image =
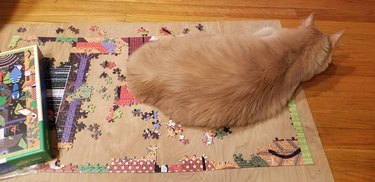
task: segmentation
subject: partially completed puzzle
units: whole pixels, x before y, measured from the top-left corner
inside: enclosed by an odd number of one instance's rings
[[[57,142],[56,146],[60,152],[56,160],[40,165],[38,172],[61,172],[134,173],[187,172],[242,168],[282,166],[309,165],[314,163],[302,126],[295,100],[291,100],[288,106],[280,115],[267,121],[252,125],[245,128],[218,128],[214,130],[207,130],[203,128],[187,128],[170,119],[155,108],[139,102],[127,88],[125,68],[127,64],[127,58],[140,47],[148,42],[175,36],[181,36],[185,34],[210,32],[215,33],[230,33],[231,25],[241,25],[236,28],[246,31],[255,31],[264,26],[281,27],[278,23],[256,23],[250,24],[240,23],[220,26],[214,23],[180,24],[176,23],[169,26],[161,24],[153,25],[132,24],[127,26],[75,25],[20,25],[8,30],[8,39],[7,50],[31,44],[38,44],[45,58],[48,111],[48,116],[50,127],[56,130]]]

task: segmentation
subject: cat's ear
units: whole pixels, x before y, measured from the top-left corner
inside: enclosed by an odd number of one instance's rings
[[[341,38],[345,31],[345,29],[342,30],[329,36],[332,46],[333,48],[339,40]]]
[[[314,13],[311,13],[304,21],[302,24],[302,27],[313,27],[314,25]]]

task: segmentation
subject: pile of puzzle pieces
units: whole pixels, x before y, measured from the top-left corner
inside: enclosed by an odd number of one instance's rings
[[[134,117],[140,117],[143,121],[147,121],[152,120],[152,122],[151,123],[154,129],[152,130],[148,128],[144,129],[142,136],[145,138],[143,139],[159,139],[160,135],[159,130],[161,126],[160,122],[158,118],[159,115],[157,111],[152,110],[151,112],[142,112],[141,109],[133,109],[132,112]]]
[[[96,140],[102,135],[102,131],[100,130],[99,129],[100,125],[99,125],[95,123],[96,124],[90,125],[89,124],[88,129],[91,133],[92,131],[91,137],[95,139]]]
[[[109,112],[110,111],[109,115],[106,118],[107,122],[112,123],[116,122],[114,121],[121,118],[122,118],[123,112],[120,110],[118,105],[114,105],[112,106],[114,107],[110,108]]]
[[[218,139],[223,139],[225,135],[226,136],[232,133],[232,132],[229,127],[225,127],[221,129],[220,129],[215,130],[217,131],[209,130],[205,133],[204,134],[204,138],[203,136],[202,142],[207,145],[209,145],[213,144],[214,138],[216,137]]]
[[[183,135],[183,129],[181,125],[180,124],[176,124],[173,120],[169,120],[166,126],[168,133],[168,137],[175,138],[176,138],[177,135],[179,140],[183,145],[189,144],[190,141]]]

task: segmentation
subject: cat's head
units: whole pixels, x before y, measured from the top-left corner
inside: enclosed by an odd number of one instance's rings
[[[308,35],[309,39],[305,39],[307,44],[302,51],[301,58],[307,64],[304,71],[309,72],[308,76],[306,76],[311,78],[311,77],[320,73],[327,69],[332,60],[332,56],[333,50],[338,41],[342,36],[345,30],[345,29],[331,35],[327,35],[318,30],[314,25],[314,14],[312,14],[305,20],[304,20],[302,24],[298,29],[309,32]]]

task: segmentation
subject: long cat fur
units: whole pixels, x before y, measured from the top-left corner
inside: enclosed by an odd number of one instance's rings
[[[242,126],[274,116],[279,111],[286,105],[300,83],[308,80],[325,70],[331,62],[332,52],[335,42],[342,36],[343,31],[330,36],[325,35],[315,28],[313,24],[313,15],[310,15],[301,26],[295,29],[284,29],[276,30],[267,27],[254,34],[231,35],[200,33],[179,37],[164,39],[146,44],[133,53],[129,60],[127,67],[127,76],[129,88],[141,102],[157,107],[165,114],[184,126],[205,127],[217,128],[227,126]]]

